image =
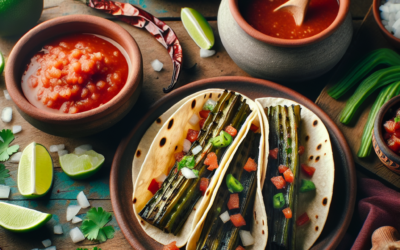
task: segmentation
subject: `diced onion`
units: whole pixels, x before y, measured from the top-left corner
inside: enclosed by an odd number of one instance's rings
[[[85,237],[78,227],[73,228],[70,232],[70,236],[73,242],[75,243],[85,240]]]
[[[62,155],[68,154],[68,151],[66,150],[59,150],[58,153],[59,157],[64,156]]]
[[[42,242],[43,246],[47,248],[47,247],[51,246],[51,240],[49,239],[44,240]]]
[[[189,120],[189,123],[194,126],[198,124],[200,120],[200,118],[195,114],[193,114]]]
[[[13,135],[14,134],[16,134],[22,131],[22,126],[18,125],[14,125],[12,128]]]
[[[157,182],[159,183],[163,183],[164,181],[167,177],[164,173],[160,174],[156,179]]]
[[[201,145],[197,145],[199,146],[194,147],[192,150],[193,155],[197,155],[200,151],[201,152],[202,149]]]
[[[229,211],[226,211],[220,215],[220,217],[223,222],[224,223],[228,222],[230,220],[230,216],[228,212]]]
[[[72,219],[72,223],[74,224],[78,223],[82,221],[82,219],[76,216]]]
[[[82,145],[78,147],[75,148],[74,153],[78,155],[80,155],[86,152],[87,151],[92,150],[92,145],[88,144],[83,144],[85,145]]]
[[[55,225],[53,230],[54,234],[61,235],[59,234],[63,234],[63,230],[61,225]]]
[[[249,246],[254,244],[254,239],[250,232],[245,230],[240,230],[239,233],[243,246]]]
[[[89,201],[88,200],[83,191],[82,191],[78,194],[77,198],[78,204],[79,202],[80,207],[85,208],[89,207],[90,205]]]
[[[189,140],[185,139],[183,143],[183,152],[187,152],[186,153],[190,150],[191,144],[191,142]]]
[[[9,162],[15,163],[19,163],[20,160],[22,155],[22,152],[18,152],[14,154],[10,157]]]
[[[213,56],[216,52],[215,50],[200,49],[200,56],[201,58],[205,58]]]
[[[163,63],[161,62],[157,59],[155,60],[151,63],[151,65],[153,68],[153,70],[158,72],[162,70],[163,66]]]
[[[5,107],[2,111],[1,120],[6,123],[10,122],[12,119],[12,108],[10,107]]]
[[[211,99],[208,99],[204,105],[203,108],[203,110],[211,110],[207,107],[210,107],[214,108],[216,106],[217,102]]]
[[[65,149],[65,145],[64,144],[61,144],[57,145],[51,145],[49,148],[50,152],[57,152]]]
[[[79,212],[81,208],[79,205],[69,205],[67,208],[66,217],[67,221],[71,221]]]
[[[187,179],[192,179],[197,178],[197,177],[194,172],[190,169],[186,167],[185,167],[181,169],[181,172],[183,176]]]
[[[0,186],[0,199],[8,199],[10,194],[10,188],[9,186],[1,185]]]
[[[11,98],[7,90],[3,90],[4,95],[6,100],[11,100]]]

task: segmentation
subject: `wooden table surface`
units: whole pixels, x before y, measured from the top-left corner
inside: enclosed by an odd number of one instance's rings
[[[113,156],[120,141],[134,126],[152,104],[164,95],[162,88],[168,86],[172,72],[172,65],[165,49],[150,35],[146,31],[135,28],[121,22],[117,22],[129,32],[138,43],[143,57],[144,73],[144,79],[143,88],[138,101],[134,108],[123,120],[113,127],[105,131],[90,137],[76,139],[53,136],[45,133],[33,127],[22,118],[17,111],[12,101],[6,101],[2,93],[5,88],[4,75],[0,75],[0,109],[9,106],[13,108],[13,120],[9,123],[0,122],[0,129],[10,129],[14,125],[22,125],[22,132],[18,133],[13,144],[20,144],[20,151],[33,141],[40,143],[48,147],[54,144],[65,144],[67,150],[72,151],[77,146],[88,143],[93,145],[95,150],[105,156],[106,161],[101,171],[92,178],[85,181],[75,181],[66,176],[62,171],[59,164],[57,153],[51,153],[55,169],[54,184],[49,194],[39,199],[33,200],[26,200],[19,194],[17,186],[17,164],[5,162],[6,167],[10,170],[11,177],[6,180],[6,185],[11,186],[11,197],[6,202],[32,208],[41,211],[53,214],[53,218],[41,229],[31,233],[21,234],[15,234],[0,228],[0,250],[18,250],[38,248],[43,248],[41,241],[49,238],[58,249],[75,249],[79,247],[87,247],[100,246],[103,250],[116,249],[132,249],[120,230],[114,217],[110,223],[116,230],[115,237],[102,244],[96,244],[91,241],[86,240],[77,244],[72,243],[69,234],[69,230],[80,225],[71,223],[66,221],[66,207],[71,204],[77,204],[76,197],[80,191],[84,191],[93,207],[103,207],[106,211],[113,212],[110,201],[109,182],[109,173]],[[163,20],[175,31],[182,44],[184,56],[184,62],[182,74],[176,87],[184,85],[193,81],[210,77],[247,74],[235,65],[224,49],[219,38],[216,19],[220,0],[124,0],[130,3],[139,6]],[[180,11],[181,7],[191,7],[200,11],[209,21],[216,35],[215,56],[208,58],[199,58],[199,49],[184,29],[180,19]],[[111,18],[86,6],[79,1],[73,0],[44,0],[44,10],[38,23],[55,17],[74,14],[88,14]],[[312,100],[316,99],[334,70],[310,82],[288,85]],[[358,30],[373,0],[352,0],[351,9],[355,33]],[[0,38],[0,50],[6,58],[20,36],[8,38]],[[160,72],[153,71],[150,62],[158,58],[164,65],[164,69]],[[53,226],[57,224],[62,224],[64,235],[53,235]],[[83,218],[88,209],[82,209],[78,216]],[[195,70],[185,70],[197,63]]]

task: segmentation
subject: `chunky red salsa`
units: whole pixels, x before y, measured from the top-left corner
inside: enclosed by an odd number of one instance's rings
[[[400,155],[400,110],[399,108],[396,112],[396,116],[393,118],[387,121],[383,124],[384,130],[384,134],[383,136],[389,148],[394,152]]]
[[[284,11],[278,11],[274,12],[275,9],[286,2],[288,0],[251,0],[249,1],[242,1],[241,6],[242,14],[245,20],[255,29],[269,36],[286,39],[300,39],[310,37],[315,35],[326,29],[335,19],[338,13],[339,7],[337,0],[311,0],[306,16],[302,25],[297,27],[291,13]]]
[[[48,108],[65,113],[77,113],[93,109],[107,102],[117,95],[125,84],[128,76],[129,67],[126,58],[116,46],[120,46],[97,36],[89,34],[73,34],[58,38],[46,44],[43,49],[34,55],[22,78],[22,87],[24,94],[31,103],[37,107],[49,110]]]

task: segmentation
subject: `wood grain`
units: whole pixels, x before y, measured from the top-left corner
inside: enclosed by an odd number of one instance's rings
[[[360,167],[388,182],[398,188],[400,188],[400,175],[395,174],[383,165],[372,150],[370,157],[364,158],[357,157],[357,152],[360,145],[360,139],[371,107],[378,93],[376,93],[368,98],[360,108],[350,125],[345,125],[339,122],[340,113],[344,107],[351,93],[336,101],[327,94],[327,89],[339,80],[339,79],[348,69],[352,65],[362,56],[372,50],[380,48],[392,48],[385,38],[381,33],[379,28],[374,19],[371,10],[363,23],[352,44],[342,62],[334,73],[328,84],[321,93],[316,102],[335,122],[343,133],[347,140],[353,152],[354,158]]]

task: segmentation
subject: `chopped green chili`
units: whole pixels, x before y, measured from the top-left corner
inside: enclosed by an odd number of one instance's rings
[[[226,184],[228,188],[228,190],[232,193],[237,193],[242,191],[243,190],[243,186],[242,185],[232,174],[228,174],[226,180]]]
[[[190,169],[193,169],[195,165],[195,160],[194,156],[184,156],[180,162],[179,162],[178,166],[178,170],[182,169],[182,168],[186,167]]]
[[[285,201],[284,197],[282,193],[278,193],[273,196],[273,204],[274,208],[278,209],[283,208],[284,204],[285,206]]]
[[[301,183],[300,192],[303,193],[313,191],[316,189],[315,185],[312,181],[303,179],[302,178]]]
[[[228,133],[224,131],[221,131],[219,135],[214,138],[213,138],[210,140],[213,145],[214,146],[219,148],[223,147],[227,147],[228,146],[232,143],[233,139],[231,135]]]

